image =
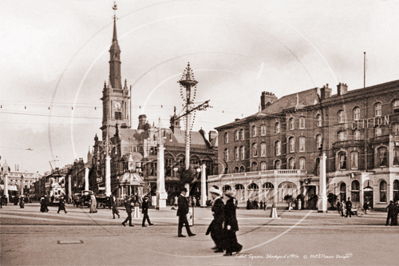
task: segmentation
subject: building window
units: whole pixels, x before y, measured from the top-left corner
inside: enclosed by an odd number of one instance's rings
[[[320,127],[322,126],[322,116],[319,114],[317,114],[316,118],[317,122],[317,126]]]
[[[118,120],[122,120],[122,113],[120,112],[115,112],[115,119]]]
[[[275,133],[280,133],[280,123],[278,122],[276,122],[275,127]]]
[[[226,163],[228,160],[229,162],[229,150],[227,149],[224,150],[224,155]]]
[[[267,166],[266,162],[261,162],[260,167],[261,165],[261,171],[266,171],[267,170]]]
[[[322,147],[322,136],[323,135],[320,134],[316,135],[316,145],[317,149],[321,149]]]
[[[394,124],[393,127],[393,133],[397,135],[399,134],[399,124]]]
[[[380,127],[376,127],[375,130],[375,137],[378,137],[382,135],[382,129]]]
[[[393,113],[398,113],[399,111],[399,100],[395,100],[393,103]]]
[[[338,170],[345,170],[346,168],[346,158],[347,160],[346,154],[345,152],[341,152],[338,154],[339,166],[338,164],[339,168]]]
[[[382,115],[382,104],[380,103],[376,103],[375,106],[375,116],[377,117]]]
[[[252,137],[255,137],[256,135],[256,126],[254,126],[256,125],[252,126]]]
[[[245,167],[243,166],[240,167],[240,172],[245,172]]]
[[[241,140],[244,140],[245,138],[245,133],[244,129],[242,129],[240,130],[241,134]]]
[[[266,125],[261,125],[261,135],[264,136],[266,135]]]
[[[275,154],[276,156],[280,156],[281,154],[281,143],[280,141],[276,141],[275,144]]]
[[[394,202],[398,201],[399,199],[399,180],[394,180],[393,185],[393,198]]]
[[[258,144],[254,143],[252,145],[252,151],[253,157],[257,157],[257,145]]]
[[[294,122],[294,118],[290,118],[289,120],[290,130],[294,130],[295,129]]]
[[[295,158],[290,158],[289,161],[289,169],[295,169]]]
[[[299,169],[301,170],[305,170],[306,164],[306,159],[304,158],[300,158],[299,161]]]
[[[394,156],[393,165],[399,165],[399,147],[395,147],[393,153]]]
[[[300,117],[299,120],[299,128],[301,129],[305,129],[305,117]]]
[[[281,169],[281,161],[280,160],[276,160],[275,163],[275,169],[278,169],[276,170]]]
[[[358,181],[356,180],[355,179],[352,183],[351,196],[352,201],[355,202],[359,202],[360,200],[359,194],[359,190],[360,186]]]
[[[341,201],[346,201],[346,185],[345,183],[341,183],[340,188],[340,195]]]
[[[353,120],[356,121],[360,120],[360,109],[359,107],[355,107],[353,110]]]
[[[338,123],[344,123],[345,121],[345,114],[343,110],[342,110],[338,112]]]
[[[239,139],[240,134],[238,133],[240,133],[237,129],[235,132],[235,140],[238,141]]]
[[[235,147],[235,160],[238,161],[240,157],[240,152],[238,147]]]
[[[345,141],[346,139],[345,132],[344,131],[340,131],[338,134],[338,141]]]
[[[239,168],[236,166],[234,169],[234,173],[238,173],[239,172]]]
[[[305,152],[305,137],[299,137],[299,152]]]
[[[257,171],[257,162],[252,162],[252,163],[251,167],[252,171]]]
[[[243,146],[241,146],[241,159],[244,160],[245,158],[245,147]]]
[[[387,202],[387,182],[383,181],[381,181],[380,186],[380,202]]]
[[[261,143],[261,157],[266,157],[266,143]]]
[[[295,139],[294,137],[290,137],[289,140],[289,152],[293,153],[294,151],[295,153]]]
[[[229,143],[228,136],[228,132],[225,132],[224,135],[224,142],[225,144]]]
[[[388,150],[384,147],[380,147],[378,150],[378,162],[380,167],[385,166],[387,166],[387,160],[388,162],[387,155],[388,157],[387,151]]]
[[[354,139],[356,140],[360,140],[361,138],[359,129],[358,131],[357,129],[354,133]]]
[[[356,170],[358,169],[358,152],[351,152],[351,169]]]

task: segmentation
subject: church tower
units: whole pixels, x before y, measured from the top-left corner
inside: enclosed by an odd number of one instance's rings
[[[108,85],[105,81],[103,91],[103,95],[101,99],[103,103],[103,112],[102,127],[100,128],[102,131],[102,138],[104,141],[107,137],[112,138],[115,133],[117,123],[122,128],[131,128],[130,121],[130,95],[126,79],[124,85],[122,88],[121,67],[121,62],[120,57],[121,51],[118,43],[116,23],[116,14],[114,14],[112,43],[109,51],[110,55],[109,68],[109,78]],[[117,7],[116,2],[113,7],[113,8],[116,13]]]

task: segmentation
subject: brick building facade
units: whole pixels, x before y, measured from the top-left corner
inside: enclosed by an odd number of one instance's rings
[[[253,115],[216,128],[219,133],[219,170],[225,174],[210,178],[208,186],[216,185],[237,191],[239,199],[257,198],[263,200],[282,202],[288,195],[305,201],[304,207],[315,208],[319,187],[319,165],[321,153],[325,152],[327,156],[327,194],[341,200],[351,197],[355,205],[363,206],[364,201],[369,201],[374,208],[384,208],[390,200],[399,199],[399,80],[360,89],[349,91],[347,85],[342,83],[337,85],[337,95],[331,95],[332,90],[328,85],[285,96],[279,99],[270,92],[263,92],[261,98],[261,110]]]

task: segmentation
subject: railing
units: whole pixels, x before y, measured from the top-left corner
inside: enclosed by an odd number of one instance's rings
[[[302,176],[307,174],[307,170],[289,169],[280,169],[278,170],[270,170],[260,171],[246,172],[227,174],[223,174],[210,176],[208,177],[208,181],[218,180],[223,179],[230,179],[249,178],[259,178],[269,176],[273,176],[277,177],[287,175],[291,175]]]

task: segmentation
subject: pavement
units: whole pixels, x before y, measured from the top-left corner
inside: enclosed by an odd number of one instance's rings
[[[226,257],[219,253],[214,253],[211,249],[214,245],[209,235],[205,235],[206,229],[212,219],[211,209],[207,208],[194,208],[194,224],[191,228],[196,237],[177,238],[177,220],[176,211],[169,208],[162,210],[150,209],[149,214],[153,226],[141,227],[141,219],[133,219],[134,227],[120,225],[126,217],[126,213],[121,209],[121,218],[112,219],[111,209],[100,209],[92,215],[87,207],[79,208],[67,205],[67,214],[61,212],[57,215],[57,207],[49,207],[50,212],[46,213],[39,212],[40,207],[38,203],[26,204],[24,210],[11,204],[0,209],[1,249],[0,265],[266,265],[398,265],[399,257],[399,227],[385,226],[386,212],[372,212],[358,217],[342,218],[337,212],[319,213],[312,210],[290,211],[279,211],[279,219],[269,219],[270,211],[237,209],[237,217],[240,229],[237,233],[238,242],[243,245],[243,251],[230,257]],[[187,235],[184,228],[183,233]]]

